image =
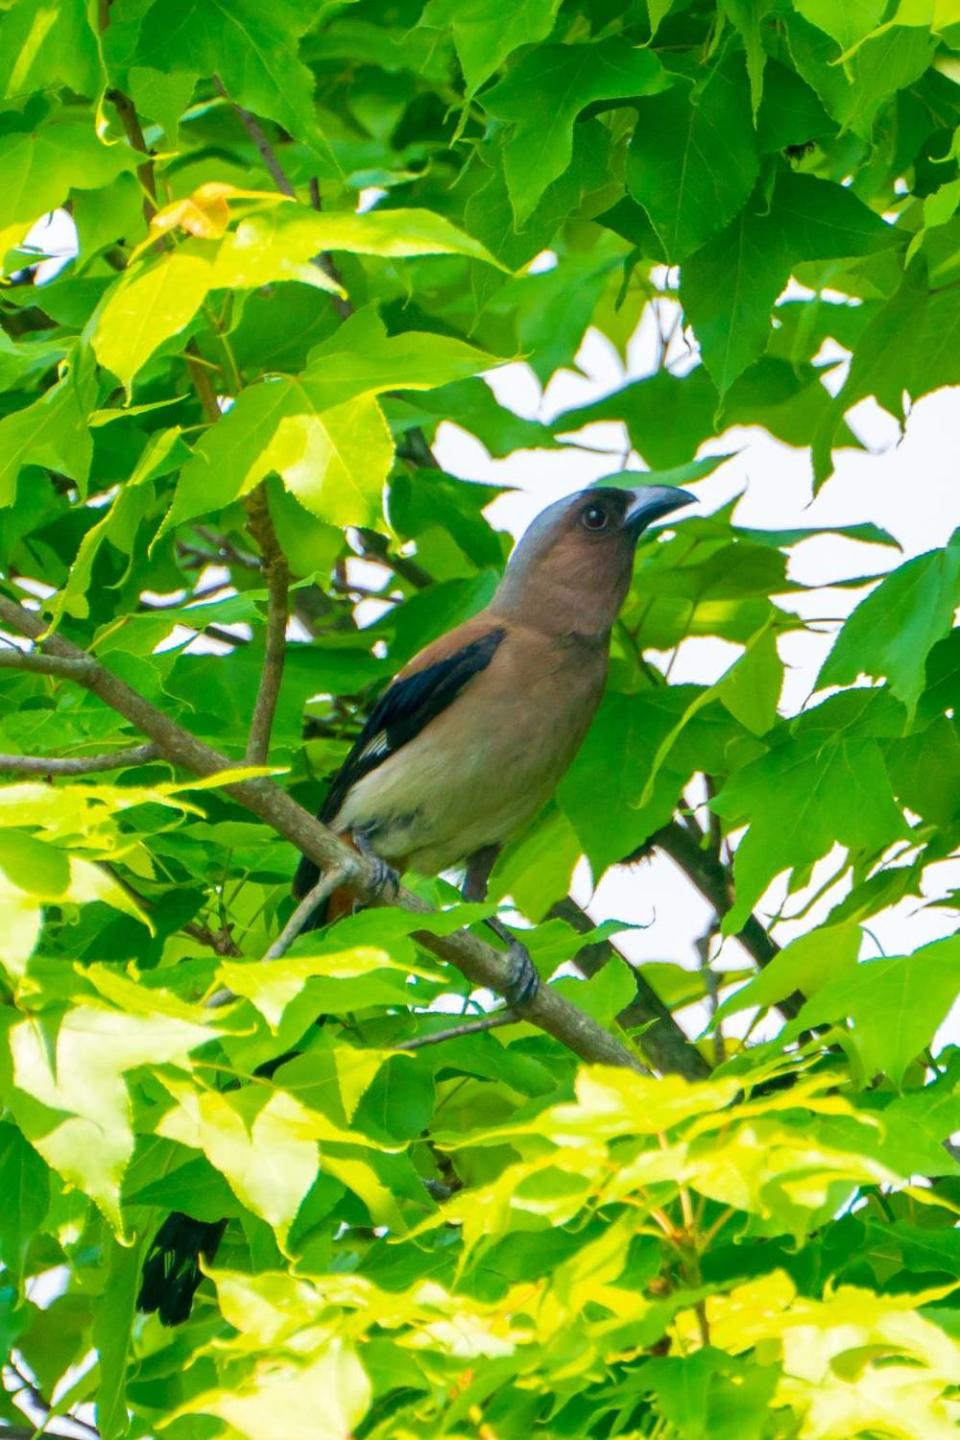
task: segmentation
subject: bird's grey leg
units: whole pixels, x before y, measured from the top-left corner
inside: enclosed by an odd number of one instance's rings
[[[352,839],[358,852],[373,863],[375,874],[372,889],[373,895],[377,898],[389,897],[395,899],[400,887],[400,876],[398,871],[379,856],[374,849],[368,833],[364,830],[352,831]]]
[[[497,845],[488,845],[476,851],[467,858],[465,876],[461,891],[462,898],[468,902],[482,902],[486,897],[489,878],[501,847]]]
[[[540,983],[539,977],[526,946],[496,917],[489,917],[485,923],[509,948],[510,977],[503,992],[508,1004],[513,1007],[522,1007],[535,997]],[[465,901],[479,902],[486,898],[488,880],[499,851],[499,846],[492,845],[481,848],[468,858],[465,877],[461,893]]]

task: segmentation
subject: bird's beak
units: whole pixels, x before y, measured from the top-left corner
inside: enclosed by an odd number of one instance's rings
[[[686,505],[697,502],[690,492],[678,487],[652,485],[634,488],[630,491],[631,499],[625,515],[624,525],[638,535],[654,520],[662,517]]]

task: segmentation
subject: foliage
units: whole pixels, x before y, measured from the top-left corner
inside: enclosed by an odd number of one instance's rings
[[[510,546],[483,514],[496,491],[442,473],[430,445],[451,421],[496,456],[585,444],[593,421],[619,421],[641,463],[668,483],[692,483],[722,463],[703,443],[746,424],[810,452],[815,486],[830,479],[835,447],[859,444],[844,417],[867,396],[901,420],[910,401],[960,379],[960,7],[955,0],[342,0],[5,1],[0,25],[0,255],[0,561],[5,594],[41,610],[48,640],[33,668],[15,648],[1,654],[0,920],[3,924],[0,1068],[0,1329],[8,1359],[0,1435],[77,1411],[105,1438],[510,1437],[948,1437],[958,1433],[957,1160],[943,1142],[960,1125],[959,1056],[934,1038],[958,990],[960,941],[949,937],[904,956],[861,959],[869,919],[923,887],[925,871],[956,848],[960,815],[958,543],[895,567],[853,610],[819,676],[826,699],[784,715],[779,639],[801,627],[790,560],[810,530],[768,533],[738,525],[731,506],[645,540],[614,647],[609,695],[555,803],[499,861],[493,890],[523,911],[541,973],[656,1072],[586,1064],[535,1023],[424,1042],[479,1005],[476,986],[413,937],[477,921],[442,878],[416,887],[444,917],[367,909],[262,960],[289,916],[295,849],[220,780],[201,782],[169,744],[126,755],[145,738],[55,645],[64,637],[236,766],[268,763],[310,812],[380,686],[420,646],[485,603]],[[718,913],[708,949],[739,934],[750,968],[629,967],[564,897],[581,854],[595,875],[654,844],[673,854]],[[482,375],[521,358],[542,384],[575,361],[588,326],[621,352],[644,317],[669,327],[682,308],[686,354],[665,333],[658,369],[591,404],[534,422],[501,407]],[[170,1209],[229,1225],[187,1325],[169,1331],[134,1310],[143,1253]],[[837,887],[824,918],[781,950],[773,882],[797,895],[826,855]],[[662,654],[704,635],[737,647],[715,684],[668,685]],[[52,277],[41,262],[50,210],[72,217],[79,249]],[[710,995],[713,1033],[699,1040],[670,1013]],[[763,1043],[740,1043],[727,1018],[745,1009],[768,1021]],[[854,538],[891,549],[865,503]]]

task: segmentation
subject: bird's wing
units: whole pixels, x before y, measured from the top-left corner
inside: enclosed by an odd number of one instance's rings
[[[472,678],[487,667],[506,634],[504,626],[489,625],[473,638],[450,649],[450,642],[458,639],[457,632],[429,647],[396,677],[377,702],[361,733],[332,784],[319,817],[327,823],[333,821],[351,787],[415,737],[456,699]],[[471,631],[477,627],[469,622]]]

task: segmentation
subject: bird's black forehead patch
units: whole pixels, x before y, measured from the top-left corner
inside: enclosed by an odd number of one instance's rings
[[[613,507],[615,513],[625,514],[631,498],[630,492],[616,487],[604,486],[597,486],[581,492],[576,498],[577,504],[600,503]]]

